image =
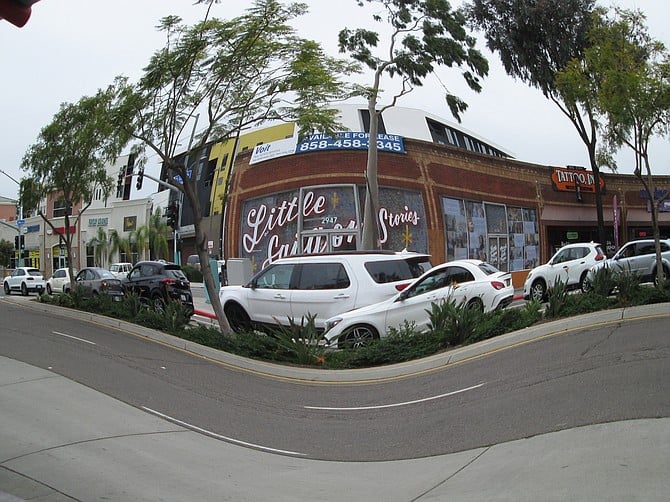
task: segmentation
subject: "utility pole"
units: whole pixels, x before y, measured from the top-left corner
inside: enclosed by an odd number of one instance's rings
[[[22,205],[20,205],[20,201],[9,199],[9,200],[17,205],[17,228],[18,238],[17,261],[17,267],[22,266],[22,256],[23,250],[21,246],[22,239],[21,230],[24,223]],[[4,171],[5,170],[0,169],[0,172],[16,183],[20,187],[20,183],[13,177]]]

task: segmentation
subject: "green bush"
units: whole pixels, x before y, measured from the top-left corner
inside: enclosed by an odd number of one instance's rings
[[[182,270],[190,282],[203,282],[203,275],[201,271],[189,265],[183,265]]]

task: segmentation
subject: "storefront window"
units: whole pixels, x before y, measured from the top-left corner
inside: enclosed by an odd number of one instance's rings
[[[537,213],[535,209],[515,207],[476,201],[468,201],[443,197],[442,204],[444,213],[447,261],[466,258],[484,260],[504,271],[521,270],[531,268],[537,263],[539,238],[537,226]]]

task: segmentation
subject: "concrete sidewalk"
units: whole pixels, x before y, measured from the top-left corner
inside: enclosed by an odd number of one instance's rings
[[[46,502],[81,500],[185,501],[190,500],[277,501],[445,501],[564,501],[625,500],[666,501],[670,492],[670,418],[609,423],[573,429],[444,456],[389,462],[322,462],[265,453],[211,438],[167,421],[50,372],[0,356],[0,416],[0,501],[35,500]]]

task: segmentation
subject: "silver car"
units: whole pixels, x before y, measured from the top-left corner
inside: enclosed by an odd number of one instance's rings
[[[607,267],[615,273],[628,273],[639,277],[642,282],[655,282],[657,268],[654,239],[643,239],[639,240],[631,241],[622,246],[613,257],[600,264],[593,267],[589,273],[590,279],[600,267]],[[660,239],[661,256],[664,273],[666,278],[670,277],[670,239]]]

